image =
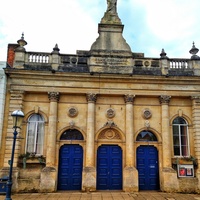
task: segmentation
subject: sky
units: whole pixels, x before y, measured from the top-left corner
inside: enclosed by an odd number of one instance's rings
[[[67,54],[76,54],[76,50],[90,50],[91,46],[98,36],[98,24],[101,20],[107,7],[107,0],[17,0],[0,0],[0,61],[6,61],[7,53],[7,45],[10,43],[17,43],[17,40],[21,38],[22,33],[24,33],[24,38],[28,43],[25,47],[26,51],[45,52],[52,52],[56,43],[60,49],[60,53]],[[124,26],[123,36],[131,48],[132,52],[144,53],[146,57],[152,57],[159,58],[163,48],[169,58],[191,58],[189,51],[192,47],[194,41],[197,48],[200,48],[200,0],[117,0],[117,9],[118,15]]]

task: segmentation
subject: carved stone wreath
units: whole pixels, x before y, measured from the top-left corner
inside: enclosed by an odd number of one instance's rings
[[[113,118],[115,115],[115,110],[113,108],[109,108],[108,110],[107,108],[106,115],[108,118]]]
[[[147,67],[150,66],[150,61],[144,61],[144,65]]]
[[[113,140],[111,139],[121,140],[121,137],[119,133],[111,129],[106,129],[100,133],[98,139],[102,139]]]
[[[150,110],[146,108],[143,112],[143,118],[146,119],[150,119],[152,116],[152,114]]]
[[[76,117],[78,115],[78,111],[76,107],[70,107],[68,110],[68,116],[71,117]]]

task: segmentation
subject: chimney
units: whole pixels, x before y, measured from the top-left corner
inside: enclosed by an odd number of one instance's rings
[[[12,68],[13,66],[15,55],[15,50],[18,46],[19,48],[19,44],[8,44],[7,55],[7,65]]]

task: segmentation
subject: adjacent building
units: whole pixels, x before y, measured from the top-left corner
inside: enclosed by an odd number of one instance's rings
[[[6,76],[4,72],[4,68],[6,68],[6,62],[4,61],[0,61],[0,145],[1,147],[2,134],[3,124],[4,112],[5,102],[6,86]]]
[[[124,27],[118,15],[115,4],[109,5],[98,27],[99,36],[88,51],[79,51],[75,54],[61,54],[57,44],[50,53],[44,52],[27,52],[25,48],[26,42],[23,35],[17,44],[8,44],[8,64],[5,70],[7,77],[7,84],[4,123],[0,156],[0,177],[8,174],[8,162],[11,153],[13,128],[11,114],[14,110],[21,109],[25,115],[22,127],[19,131],[15,152],[13,179],[13,192],[53,192],[59,190],[80,190],[84,191],[111,190],[135,191],[142,190],[160,190],[168,192],[200,192],[200,70],[200,60],[197,54],[198,50],[194,43],[190,52],[192,57],[187,59],[173,58],[168,58],[163,48],[158,58],[145,57],[143,53],[134,53],[122,35]]]

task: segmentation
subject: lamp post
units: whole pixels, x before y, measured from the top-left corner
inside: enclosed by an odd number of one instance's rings
[[[14,157],[15,148],[16,140],[18,132],[17,133],[17,128],[20,128],[22,122],[24,117],[24,113],[23,112],[19,110],[15,110],[11,115],[13,119],[13,130],[14,128],[13,137],[13,143],[11,156],[9,172],[9,175],[7,183],[6,196],[5,200],[12,200],[11,196],[12,180],[12,173]]]

